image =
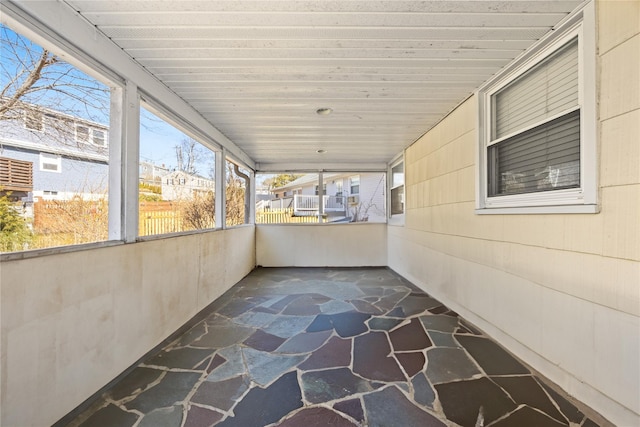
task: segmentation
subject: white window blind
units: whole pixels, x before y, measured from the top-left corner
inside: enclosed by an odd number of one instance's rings
[[[494,123],[492,140],[498,139],[567,111],[577,106],[579,101],[578,46],[578,40],[574,39],[551,56],[498,92],[492,98]]]
[[[576,188],[580,186],[580,131],[578,41],[574,39],[508,85],[492,95],[493,122],[492,137],[487,150],[488,196],[497,196]]]
[[[489,147],[488,155],[489,163],[489,196],[527,193],[580,187],[580,112],[577,110]]]

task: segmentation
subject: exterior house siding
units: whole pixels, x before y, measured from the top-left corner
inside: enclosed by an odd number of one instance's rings
[[[600,214],[474,215],[477,135],[477,99],[473,96],[405,151],[406,206],[405,227],[388,226],[388,262],[391,267],[458,311],[559,385],[618,425],[640,425],[640,221],[640,155],[638,142],[640,131],[640,2],[597,2],[599,71],[599,170],[590,172],[599,174]]]
[[[73,158],[68,156],[61,156],[61,172],[52,172],[40,169],[40,151],[5,146],[2,152],[4,156],[15,159],[33,162],[33,191],[35,197],[42,196],[42,191],[53,191],[58,192],[58,199],[67,199],[77,195],[87,196],[92,195],[105,196],[108,185],[108,163],[90,160]]]

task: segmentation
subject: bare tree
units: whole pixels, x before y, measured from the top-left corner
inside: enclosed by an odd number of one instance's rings
[[[177,165],[177,169],[190,174],[199,174],[198,165],[213,165],[213,157],[210,152],[193,138],[183,138],[180,145],[175,146]]]
[[[0,67],[0,120],[22,119],[25,114],[42,114],[42,109],[51,109],[68,115],[103,123],[108,116],[109,104],[109,88],[93,78],[85,74],[50,51],[34,43],[3,25],[0,25],[0,55],[2,59]]]

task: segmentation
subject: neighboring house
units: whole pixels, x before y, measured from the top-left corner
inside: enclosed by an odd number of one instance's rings
[[[24,188],[21,194],[23,201],[42,199],[67,200],[77,196],[92,199],[106,196],[108,184],[108,127],[98,123],[85,120],[55,111],[23,103],[20,118],[4,120],[0,129],[0,158],[11,159],[12,167],[20,163],[26,165],[30,164],[31,188]],[[0,164],[0,176],[8,174],[9,160]],[[0,186],[7,185],[0,178]],[[29,180],[25,175],[22,180]]]
[[[148,162],[140,162],[139,167],[139,179],[141,183],[152,185],[161,185],[162,178],[167,175],[172,171],[163,165],[161,166]]]
[[[379,173],[332,173],[323,175],[323,212],[333,221],[359,221],[382,222],[386,221],[385,206],[385,174]],[[272,209],[293,209],[295,215],[318,215],[318,179],[316,174],[308,174],[283,186],[271,190],[273,197],[269,206]]]
[[[182,171],[175,171],[163,176],[161,186],[163,200],[172,200],[191,199],[198,193],[204,194],[215,191],[215,181],[201,176],[192,174]]]

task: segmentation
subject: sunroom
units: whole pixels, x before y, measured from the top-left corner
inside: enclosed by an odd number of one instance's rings
[[[3,35],[0,122],[0,226],[1,426],[89,425],[435,425],[640,425],[640,32],[640,1],[210,1],[6,0],[0,4]]]

